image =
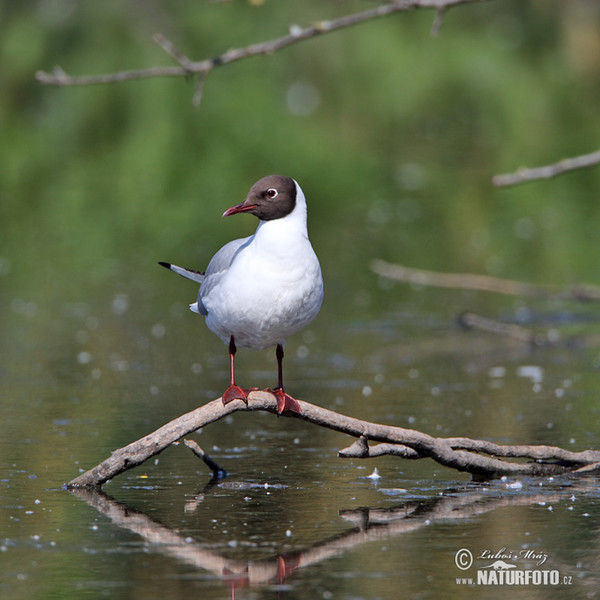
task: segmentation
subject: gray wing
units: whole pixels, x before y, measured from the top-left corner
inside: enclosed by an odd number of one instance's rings
[[[219,250],[211,259],[204,275],[201,287],[198,294],[197,305],[197,313],[204,315],[208,314],[202,302],[202,298],[206,297],[227,271],[240,249],[249,243],[253,236],[234,240],[228,243]]]

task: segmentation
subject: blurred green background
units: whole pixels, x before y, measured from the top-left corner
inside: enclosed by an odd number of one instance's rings
[[[291,24],[302,25],[371,7],[371,2],[208,2],[79,2],[40,1],[0,4],[1,99],[0,180],[2,237],[1,256],[2,285],[39,304],[77,296],[118,272],[147,280],[158,258],[202,267],[218,244],[250,229],[247,221],[220,223],[221,210],[242,199],[251,184],[266,173],[279,172],[297,178],[309,198],[311,233],[329,279],[329,292],[345,295],[370,278],[367,266],[374,256],[427,268],[483,272],[541,282],[596,281],[596,257],[592,244],[599,226],[598,196],[600,169],[592,169],[547,182],[500,190],[492,189],[491,176],[526,165],[536,166],[597,149],[600,132],[600,18],[596,2],[509,1],[467,5],[448,12],[438,38],[430,38],[432,11],[403,13],[304,42],[268,57],[254,58],[216,69],[207,79],[201,107],[192,107],[193,82],[177,78],[78,88],[49,88],[35,82],[34,72],[59,66],[72,76],[170,64],[174,62],[151,39],[160,31],[191,59],[211,58],[229,48],[283,36]]]

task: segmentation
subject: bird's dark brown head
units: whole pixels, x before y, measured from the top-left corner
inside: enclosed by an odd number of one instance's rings
[[[263,221],[267,221],[282,218],[290,214],[296,206],[296,184],[293,179],[279,175],[270,175],[261,179],[252,186],[245,201],[228,209],[222,216],[228,216],[243,212],[247,212],[254,215]]]

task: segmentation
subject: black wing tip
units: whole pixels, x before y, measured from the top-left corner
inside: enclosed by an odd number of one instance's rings
[[[166,262],[160,261],[157,263],[161,266],[166,268],[170,270],[172,265],[173,264]]]

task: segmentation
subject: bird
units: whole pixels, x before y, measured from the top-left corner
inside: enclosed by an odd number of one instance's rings
[[[301,407],[297,400],[285,391],[283,381],[284,339],[307,326],[318,314],[322,304],[324,292],[320,263],[309,240],[307,228],[307,205],[305,195],[295,179],[280,175],[269,175],[258,180],[250,189],[244,201],[227,209],[222,217],[245,213],[256,216],[260,221],[253,235],[231,241],[218,250],[209,262],[205,272],[185,268],[166,262],[158,262],[162,266],[200,285],[197,300],[189,306],[192,311],[204,317],[207,327],[229,347],[230,371],[230,384],[221,397],[224,405],[238,398],[248,404],[248,393],[258,388],[244,389],[237,385],[235,375],[235,357],[238,346],[258,350],[275,346],[278,371],[278,386],[267,390],[276,396],[278,413],[290,412],[301,414]]]

